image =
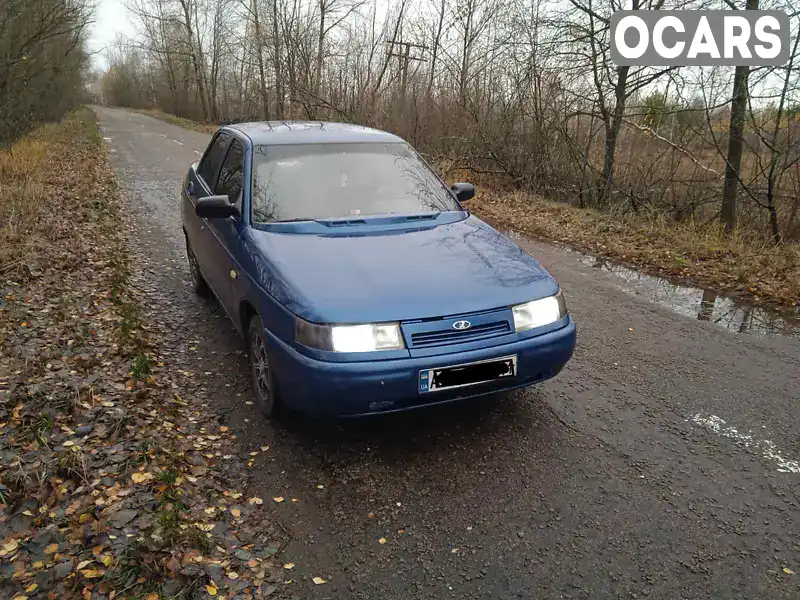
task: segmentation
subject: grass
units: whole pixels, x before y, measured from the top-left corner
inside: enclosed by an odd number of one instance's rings
[[[153,362],[151,358],[145,354],[138,354],[133,361],[131,374],[134,381],[144,381],[151,374]]]
[[[9,150],[0,151],[0,255],[0,277],[23,277],[37,272],[36,262],[48,253],[50,247],[69,234],[70,226],[52,215],[68,214],[74,209],[73,198],[81,189],[89,186],[92,182],[82,181],[80,172],[65,172],[57,168],[42,168],[43,165],[62,164],[64,153],[76,152],[85,153],[100,143],[99,137],[92,131],[90,122],[76,113],[60,124],[46,125],[18,142]]]

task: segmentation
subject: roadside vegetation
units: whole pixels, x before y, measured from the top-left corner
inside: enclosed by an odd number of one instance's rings
[[[656,211],[630,213],[621,208],[600,210],[547,199],[537,194],[522,191],[502,177],[489,174],[478,174],[454,166],[448,161],[433,163],[448,182],[469,180],[478,185],[478,194],[469,206],[470,210],[500,229],[513,230],[597,256],[610,259],[676,281],[684,281],[758,302],[780,309],[800,308],[800,243],[773,244],[771,240],[744,228],[728,235],[721,223],[705,224],[692,220],[676,221]],[[154,110],[136,111],[201,133],[213,133],[219,125],[197,122]]]
[[[121,38],[109,54],[109,67],[96,84],[97,102],[162,112],[203,123],[271,119],[325,119],[365,124],[398,133],[442,168],[447,178],[480,179],[491,211],[503,207],[513,212],[495,215],[504,222],[616,258],[784,305],[797,305],[798,245],[800,238],[800,17],[788,0],[770,6],[792,15],[790,61],[780,68],[717,67],[712,69],[619,67],[610,60],[609,22],[616,3],[554,3],[541,0],[396,0],[330,0],[297,4],[286,0],[138,0],[128,5],[139,26],[135,44]],[[745,9],[745,1],[694,0],[686,2],[645,2],[640,9]],[[568,222],[579,226],[561,229]]]
[[[658,214],[647,217],[627,214],[623,211],[610,212],[587,208],[580,208],[517,191],[490,190],[478,194],[473,209],[480,216],[497,227],[526,233],[537,238],[554,242],[600,257],[607,258],[676,281],[685,281],[707,288],[754,300],[778,308],[800,307],[800,244],[788,243],[776,245],[758,236],[739,231],[734,235],[726,235],[721,226],[705,227],[695,222],[675,223]]]
[[[272,542],[261,499],[244,494],[247,478],[227,466],[255,460],[248,451],[238,460],[230,460],[242,451],[231,432],[217,421],[183,386],[190,373],[179,370],[146,323],[144,307],[131,282],[133,270],[125,235],[130,229],[93,112],[82,108],[59,123],[40,127],[0,153],[0,441],[4,464],[0,478],[0,597],[18,600],[37,597],[175,599],[267,596],[281,580],[273,564],[280,548]]]

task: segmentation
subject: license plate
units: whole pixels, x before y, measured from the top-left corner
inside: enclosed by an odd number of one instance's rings
[[[516,376],[516,355],[464,364],[439,367],[419,371],[419,392],[424,393],[447,390],[494,381],[499,379]]]

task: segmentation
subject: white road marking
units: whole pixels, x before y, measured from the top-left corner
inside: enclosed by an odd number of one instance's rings
[[[183,143],[177,140],[171,140],[174,142],[180,145],[184,145]]]
[[[781,455],[772,440],[759,439],[750,433],[740,432],[737,428],[726,425],[726,421],[714,415],[704,417],[700,412],[689,419],[694,423],[705,428],[714,433],[732,440],[738,445],[760,454],[764,458],[775,463],[779,472],[800,474],[800,462],[795,460],[788,460]]]
[[[168,137],[164,134],[160,134],[161,137],[166,139]]]
[[[194,152],[196,153],[194,154],[201,155],[201,152],[200,152],[196,150]]]
[[[107,142],[113,141],[112,140],[112,138],[110,137],[103,137],[103,140]]]

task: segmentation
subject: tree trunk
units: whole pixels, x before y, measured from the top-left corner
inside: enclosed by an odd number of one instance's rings
[[[612,190],[614,176],[615,156],[616,148],[624,114],[627,95],[627,80],[629,72],[629,66],[619,66],[617,70],[617,82],[615,86],[615,104],[613,116],[610,120],[606,119],[606,137],[604,147],[604,156],[601,186],[598,203],[601,207],[608,204]]]
[[[317,99],[320,98],[321,85],[322,65],[324,48],[325,28],[325,19],[327,7],[324,0],[319,0],[320,15],[320,19],[317,43],[317,52],[313,85],[313,93],[315,97],[315,106],[313,114],[316,118],[317,110]]]
[[[190,11],[187,0],[180,0],[183,9],[185,21],[185,26],[187,34],[187,40],[189,45],[190,55],[200,98],[203,117],[204,121],[208,121],[208,110],[203,76],[194,43],[194,36],[192,28]]]
[[[433,41],[432,48],[430,72],[426,96],[430,98],[434,82],[439,48],[443,27],[446,7],[445,0],[441,0],[441,4],[436,32]]]
[[[743,134],[747,101],[747,86],[749,67],[745,66],[738,66],[735,70],[731,108],[728,145],[721,211],[721,218],[726,233],[730,233],[737,228],[737,205],[739,181],[739,175],[743,150]]]
[[[257,63],[258,63],[260,91],[262,108],[262,113],[264,120],[270,120],[269,101],[266,84],[264,63],[263,58],[262,40],[260,22],[258,14],[258,0],[253,0],[252,5],[252,10],[254,22],[254,30],[256,41]]]
[[[281,40],[278,19],[278,0],[273,0],[272,9],[274,52],[273,63],[274,67],[275,79],[276,111],[276,115],[278,119],[284,119],[284,95],[282,65],[282,57]]]
[[[732,98],[727,157],[721,209],[721,219],[723,223],[725,232],[729,234],[737,228],[737,205],[739,182],[739,177],[743,147],[743,135],[747,105],[749,66],[739,66],[735,69]],[[746,0],[746,10],[758,10],[758,0]]]

